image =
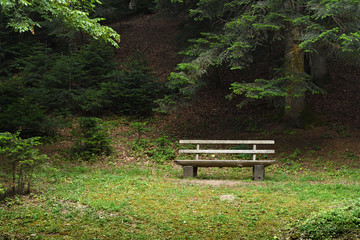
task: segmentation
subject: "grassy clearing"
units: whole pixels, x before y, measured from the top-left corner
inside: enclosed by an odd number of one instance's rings
[[[267,168],[266,182],[251,182],[251,168],[238,169],[224,168],[199,168],[200,181],[180,179],[182,169],[171,164],[150,167],[128,166],[117,167],[106,163],[93,166],[81,163],[52,163],[44,166],[42,171],[37,174],[38,193],[5,202],[0,205],[0,238],[7,239],[271,239],[284,236],[291,225],[315,212],[333,208],[344,202],[359,198],[360,194],[360,178],[357,168],[344,167],[340,168],[330,166],[317,171],[310,171],[301,164],[280,164]],[[209,180],[216,180],[214,184],[206,184]]]

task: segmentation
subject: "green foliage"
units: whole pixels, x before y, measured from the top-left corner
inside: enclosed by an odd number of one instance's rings
[[[35,146],[39,144],[39,137],[37,137],[26,139],[19,138],[19,133],[13,134],[5,132],[0,134],[0,156],[1,160],[0,171],[0,198],[4,196],[4,193],[17,194],[25,194],[31,192],[32,182],[32,175],[35,168],[39,166],[40,163],[46,159],[46,155],[40,154],[38,149],[34,149]]]
[[[289,32],[298,29],[299,55],[308,52],[315,54],[323,48],[329,53],[336,52],[350,52],[356,57],[360,47],[359,1],[355,0],[343,1],[328,0],[288,1],[280,1],[276,0],[266,1],[260,0],[256,1],[238,0],[225,1],[209,0],[197,0],[197,5],[190,9],[190,16],[199,21],[210,21],[213,27],[209,32],[203,33],[201,37],[191,40],[192,45],[182,53],[188,56],[183,63],[179,64],[176,72],[171,74],[168,85],[175,97],[184,96],[188,98],[195,94],[197,89],[203,82],[203,77],[207,75],[210,68],[227,66],[231,70],[246,68],[254,62],[264,62],[264,53],[260,58],[256,56],[257,50],[264,47],[271,49],[280,45],[285,49],[290,42]],[[283,66],[274,63],[269,68],[280,68],[281,72],[271,79],[257,79],[253,82],[235,83],[231,86],[235,94],[243,94],[248,98],[257,99],[288,96],[293,97],[303,96],[309,90],[313,93],[322,93],[323,91],[317,87],[305,73],[298,74],[283,67],[292,59],[286,59]],[[293,91],[288,89],[296,85],[297,89]]]
[[[270,80],[260,79],[255,79],[253,83],[239,83],[237,82],[233,83],[231,88],[234,94],[243,95],[251,99],[259,99],[268,98],[289,96],[296,97],[303,96],[306,91],[311,91],[313,94],[318,93],[325,93],[325,91],[321,89],[311,82],[310,76],[304,73],[302,73],[291,76],[281,77]],[[296,89],[292,89],[290,92],[290,83],[296,83]],[[231,98],[231,94],[229,97]]]
[[[145,122],[139,122],[135,121],[137,122],[133,122],[132,121],[131,126],[137,134],[137,136],[136,141],[138,142],[140,141],[142,136],[145,132],[151,130],[145,126],[148,124]]]
[[[120,39],[119,33],[107,26],[102,26],[99,22],[103,20],[102,18],[89,18],[89,15],[93,10],[96,4],[100,3],[100,1],[96,0],[76,1],[78,0],[66,1],[51,1],[47,0],[43,1],[29,1],[21,0],[23,1],[8,0],[6,1],[0,1],[0,12],[8,18],[7,26],[20,33],[28,31],[34,34],[37,28],[41,28],[44,22],[51,21],[55,18],[61,19],[64,25],[74,29],[80,29],[94,38],[104,40],[110,43],[116,47]]]
[[[27,90],[23,79],[16,77],[12,78],[8,78],[0,79],[0,131],[4,132],[5,131],[15,132],[21,130],[23,136],[46,135],[53,135],[56,124],[55,121],[46,116],[44,109],[32,96],[26,96]]]
[[[289,158],[294,159],[298,159],[300,156],[302,154],[300,149],[298,148],[296,148],[293,153],[289,155]]]
[[[82,112],[87,114],[96,115],[108,113],[135,115],[142,115],[151,114],[154,102],[161,94],[162,84],[155,79],[151,70],[146,66],[146,62],[143,56],[139,54],[124,63],[122,69],[117,69],[112,48],[98,41],[93,41],[81,47],[77,52],[65,54],[55,52],[45,44],[24,42],[24,45],[16,45],[14,53],[7,51],[4,55],[14,58],[11,62],[5,60],[5,66],[12,65],[16,66],[15,70],[0,77],[0,130],[14,132],[22,128],[23,133],[29,132],[41,134],[50,133],[56,124],[44,115],[49,113],[65,115]]]
[[[307,239],[318,240],[333,239],[342,237],[346,238],[347,234],[349,234],[360,231],[360,201],[358,200],[345,207],[341,207],[316,214],[307,219],[296,227],[296,232],[292,234],[292,239]]]
[[[72,148],[72,153],[75,157],[79,157],[85,160],[90,160],[95,158],[101,155],[108,155],[112,152],[111,141],[108,131],[101,122],[101,119],[92,117],[83,117],[79,119],[79,126],[72,132],[76,138],[75,142]]]
[[[40,106],[37,105],[36,102],[28,98],[18,99],[6,106],[4,106],[4,110],[0,113],[0,119],[1,131],[6,131],[4,130],[15,132],[18,130],[22,130],[23,134],[27,134],[34,135],[35,133],[43,135],[51,135],[53,130],[49,119],[44,113]]]
[[[143,55],[139,54],[123,63],[123,69],[110,73],[107,77],[106,81],[100,84],[100,92],[102,93],[103,99],[108,103],[103,105],[104,108],[117,113],[132,115],[145,115],[150,114],[155,106],[154,101],[162,95],[163,88],[163,84],[157,81],[153,74],[151,69],[147,67],[147,63]]]
[[[87,96],[88,96],[87,90],[98,86],[100,82],[104,81],[107,74],[115,69],[114,62],[114,55],[112,49],[102,43],[94,41],[84,46],[78,51],[68,55],[60,53],[55,53],[44,44],[37,44],[31,48],[30,54],[17,59],[18,66],[22,71],[22,78],[26,87],[26,94],[37,100],[38,104],[42,106],[48,111],[52,111],[65,112],[69,110],[77,110],[88,102]],[[93,110],[90,106],[84,109],[90,112]]]
[[[139,157],[147,159],[155,163],[162,164],[168,161],[172,160],[176,157],[175,150],[173,149],[171,141],[169,140],[167,136],[163,136],[158,138],[152,139],[141,139],[139,140],[137,139],[131,143],[133,155],[136,157]]]

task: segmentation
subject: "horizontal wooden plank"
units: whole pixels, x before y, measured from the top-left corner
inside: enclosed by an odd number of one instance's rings
[[[211,149],[206,149],[201,150],[191,149],[183,149],[178,151],[180,152],[178,153],[186,153],[205,154],[262,154],[271,153],[275,153],[275,150],[234,150],[228,149],[230,150],[223,150],[217,149],[219,150]]]
[[[273,160],[175,160],[175,164],[176,163],[182,166],[206,167],[251,167],[255,165],[261,165],[268,166],[273,164],[277,161]]]
[[[273,140],[180,140],[179,143],[182,144],[275,144],[275,141]]]

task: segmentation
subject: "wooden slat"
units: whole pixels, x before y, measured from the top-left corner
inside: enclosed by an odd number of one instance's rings
[[[262,154],[271,153],[275,153],[275,150],[217,150],[209,149],[203,150],[183,149],[178,151],[180,152],[178,153],[186,153],[205,154]]]
[[[180,140],[179,143],[182,144],[275,144],[275,141],[273,140]]]
[[[176,163],[183,166],[206,167],[251,167],[255,165],[261,165],[268,166],[275,163],[275,160],[254,160],[256,161],[250,160],[175,160],[175,164]]]

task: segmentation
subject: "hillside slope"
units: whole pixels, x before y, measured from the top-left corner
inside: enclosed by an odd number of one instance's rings
[[[171,19],[157,17],[154,15],[138,15],[126,20],[114,24],[110,26],[121,34],[120,48],[116,50],[116,57],[119,62],[123,61],[139,52],[145,55],[148,62],[149,67],[153,69],[155,74],[160,80],[165,81],[167,77],[181,59],[181,58],[177,53],[176,42],[176,38],[179,33],[178,26],[180,19],[171,18]]]

